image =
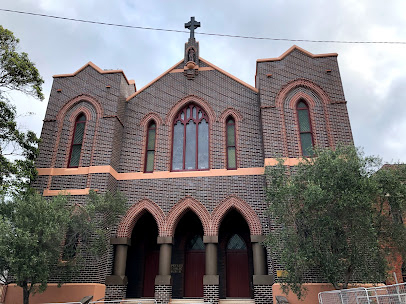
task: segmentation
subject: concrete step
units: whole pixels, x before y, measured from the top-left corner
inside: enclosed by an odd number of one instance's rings
[[[123,304],[154,304],[156,303],[154,299],[138,298],[131,298],[129,299],[124,299],[126,300],[121,303]]]
[[[170,304],[204,304],[204,300],[201,298],[185,298],[183,299],[171,299],[169,303]]]
[[[234,298],[228,298],[226,299],[221,299],[219,300],[219,304],[255,304],[255,303],[254,299],[250,299]]]

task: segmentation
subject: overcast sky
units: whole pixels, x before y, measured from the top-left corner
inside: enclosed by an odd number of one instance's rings
[[[406,45],[394,45],[285,42],[243,39],[199,35],[199,32],[278,38],[323,40],[378,41],[406,41],[406,0],[328,0],[205,1],[190,1],[82,0],[1,0],[0,8],[127,25],[184,30],[184,24],[194,15],[202,27],[196,30],[196,38],[200,43],[200,56],[253,86],[256,59],[278,57],[290,47],[295,44],[315,54],[337,52],[338,60],[353,133],[356,146],[363,147],[366,154],[381,156],[385,162],[406,161]],[[123,28],[74,22],[40,17],[0,12],[0,24],[13,32],[20,40],[20,50],[26,52],[35,63],[45,81],[44,88],[46,99],[42,102],[16,94],[12,95],[13,102],[18,105],[19,121],[22,126],[40,133],[54,75],[74,72],[90,60],[103,69],[123,69],[128,79],[134,79],[138,90],[183,58],[184,43],[188,40],[188,34]],[[29,112],[34,112],[29,116],[22,115]]]

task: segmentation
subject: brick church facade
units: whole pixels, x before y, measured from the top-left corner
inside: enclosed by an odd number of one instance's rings
[[[69,192],[73,201],[83,204],[90,189],[122,191],[128,201],[128,210],[112,232],[109,253],[97,260],[89,258],[83,271],[74,281],[77,285],[96,284],[103,287],[106,300],[130,298],[151,298],[160,303],[176,303],[176,299],[216,303],[232,303],[234,298],[243,303],[273,303],[273,289],[283,268],[271,248],[265,249],[262,244],[265,236],[276,229],[267,214],[264,168],[276,164],[276,159],[281,157],[292,167],[315,146],[333,148],[339,144],[352,144],[353,140],[337,60],[337,54],[312,54],[294,45],[278,58],[260,59],[256,62],[255,88],[200,57],[198,43],[192,35],[185,45],[184,58],[149,84],[137,90],[133,81],[129,81],[122,70],[102,70],[90,62],[74,73],[55,76],[41,135],[40,153],[37,163],[39,175],[35,185],[45,196],[53,196],[63,191]],[[316,274],[309,273],[308,283],[321,282]]]

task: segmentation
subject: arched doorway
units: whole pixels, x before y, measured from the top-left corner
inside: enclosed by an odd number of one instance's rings
[[[159,247],[157,244],[158,229],[154,218],[149,212],[145,212],[139,219],[133,229],[131,240],[131,245],[128,250],[126,270],[126,275],[128,279],[127,292],[126,298],[139,298],[143,297],[152,298],[154,297],[154,288],[155,278],[158,273],[159,267]]]
[[[172,289],[172,297],[175,298],[203,298],[203,279],[205,268],[205,255],[203,239],[203,227],[197,215],[191,211],[187,211],[183,216],[178,223],[175,232],[174,242],[172,256],[172,266],[171,273],[173,282]]]
[[[220,226],[219,235],[219,251],[218,249],[220,283],[219,290],[220,298],[253,298],[252,281],[253,272],[252,249],[250,239],[250,230],[245,220],[239,212],[233,209],[224,217]]]

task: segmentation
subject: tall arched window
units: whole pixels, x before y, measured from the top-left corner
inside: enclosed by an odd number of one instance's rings
[[[156,129],[156,125],[155,121],[151,121],[148,126],[146,142],[146,152],[145,161],[144,172],[149,173],[149,172],[153,172],[154,168],[154,163],[155,147]]]
[[[189,104],[182,109],[181,109],[175,118],[173,124],[172,161],[172,171],[193,170],[204,170],[209,168],[209,122],[207,114],[198,106],[194,104]]]
[[[302,100],[297,103],[297,112],[299,128],[301,147],[303,157],[304,156],[311,156],[313,153],[313,137],[310,117],[308,105]]]
[[[69,158],[68,167],[74,168],[79,166],[79,164],[81,152],[83,140],[85,127],[86,123],[86,116],[82,113],[76,118],[74,129],[72,141]]]
[[[235,124],[235,120],[231,116],[227,118],[226,125],[226,134],[227,140],[226,138],[227,159],[227,169],[235,169],[237,168],[236,157],[236,143]]]

